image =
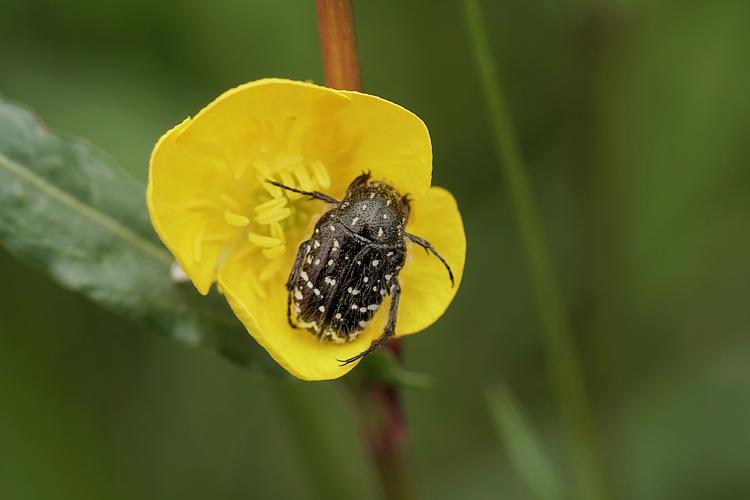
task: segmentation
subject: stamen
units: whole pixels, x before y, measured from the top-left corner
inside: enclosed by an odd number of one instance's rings
[[[278,173],[282,181],[282,185],[283,184],[290,187],[297,188],[297,187],[291,175],[286,171],[282,171]],[[286,193],[287,197],[293,200],[300,199],[301,195],[297,193],[287,191]]]
[[[249,218],[243,215],[239,214],[226,210],[224,214],[225,221],[230,225],[236,227],[242,227],[247,226],[250,222]]]
[[[281,241],[282,243],[286,243],[285,232],[279,222],[273,222],[269,224],[271,235]]]
[[[271,173],[271,168],[269,164],[262,158],[257,158],[251,162],[253,166],[262,176],[269,176]]]
[[[274,237],[265,236],[252,232],[247,232],[247,238],[249,242],[257,246],[264,248],[273,248],[283,244],[282,240]]]
[[[275,198],[268,201],[255,206],[253,210],[259,213],[267,210],[279,208],[286,206],[287,202],[287,197],[281,197],[279,198]]]
[[[291,167],[293,167],[302,163],[303,159],[302,155],[285,155],[279,157],[274,163],[275,169],[276,171],[285,170]]]
[[[279,209],[274,209],[263,212],[257,215],[254,220],[260,224],[269,224],[272,222],[280,222],[289,217],[292,213],[291,209],[287,208],[277,208]]]
[[[330,187],[331,180],[327,169],[325,165],[319,160],[314,160],[310,165],[316,180],[322,188],[326,188]]]
[[[280,245],[273,248],[267,248],[262,250],[263,255],[270,259],[280,260],[275,258],[282,256],[286,251],[286,245]]]
[[[267,179],[272,180],[276,180],[270,175],[257,175],[256,178],[259,184],[274,198],[278,198],[283,197],[282,189],[276,186],[264,181]]]
[[[313,181],[304,165],[300,164],[295,166],[292,170],[296,178],[298,179],[300,188],[306,191],[314,191],[314,186]]]

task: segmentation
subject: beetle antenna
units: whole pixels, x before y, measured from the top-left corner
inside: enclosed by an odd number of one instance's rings
[[[425,250],[430,252],[434,254],[442,263],[448,271],[452,287],[455,286],[454,277],[451,268],[447,262],[432,245],[426,240],[420,237],[413,234],[407,232],[405,234],[408,239],[424,248]]]
[[[291,187],[269,179],[265,179],[265,182],[286,190],[300,194],[332,204],[337,205],[341,202],[323,193],[316,191],[306,191]]]

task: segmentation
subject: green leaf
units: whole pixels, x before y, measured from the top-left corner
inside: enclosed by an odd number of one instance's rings
[[[153,233],[146,210],[144,186],[119,169],[111,160],[85,142],[64,137],[49,130],[30,112],[0,99],[0,242],[13,254],[40,269],[62,286],[80,293],[105,308],[149,326],[161,333],[187,344],[216,351],[235,362],[253,368],[265,368],[267,372],[282,373],[248,335],[221,298],[215,295],[202,298],[190,285],[174,285],[169,277],[172,258]]]

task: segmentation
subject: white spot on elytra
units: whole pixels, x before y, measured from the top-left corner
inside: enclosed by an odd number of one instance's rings
[[[336,319],[340,319],[342,318],[342,314],[341,313],[337,313],[335,316]]]
[[[308,256],[307,259],[307,263],[310,264],[312,263],[312,256]]]
[[[314,263],[315,265],[319,265],[320,263],[320,259],[316,259]]]
[[[335,226],[333,225],[329,225],[329,229],[333,232],[335,231]]]
[[[372,289],[373,291],[377,291],[377,286],[373,286]]]
[[[327,263],[328,266],[334,265],[332,264],[334,263],[333,259],[329,259],[329,261]]]
[[[392,256],[394,252],[391,251],[387,253],[388,258],[389,257]]]
[[[314,243],[314,248],[319,248],[321,246],[319,241],[317,240],[315,240]]]
[[[372,266],[375,267],[377,267],[379,264],[379,260],[373,260],[372,262]]]
[[[386,274],[385,277],[386,281],[390,280],[392,277],[392,275],[390,274]]]
[[[381,238],[382,238],[383,234],[383,230],[381,226],[378,230],[378,237]]]
[[[363,320],[360,320],[358,323],[358,324],[360,327],[361,328],[365,328],[367,326],[367,322]]]
[[[325,312],[325,307],[321,305],[321,306],[318,307],[318,310],[321,312]]]
[[[366,275],[363,280],[366,284],[367,283],[369,279]]]
[[[372,305],[368,305],[367,309],[374,311],[378,310],[379,306],[379,304],[370,304]]]
[[[352,310],[355,310],[359,308],[360,307],[355,304],[352,304],[351,307]]]
[[[367,311],[367,308],[363,307],[360,307],[359,309],[360,313],[363,313]]]
[[[362,211],[366,211],[367,207],[367,204],[363,204],[362,209],[361,207]]]
[[[314,288],[313,291],[314,292],[316,296],[320,296],[321,294],[320,290],[316,288]]]
[[[308,288],[313,288],[313,286],[312,282],[308,282],[307,285]]]
[[[299,300],[302,300],[303,298],[303,296],[301,292],[297,289],[295,289],[294,294],[295,298]]]
[[[388,217],[387,213],[383,213],[383,219],[387,219]]]
[[[339,248],[339,241],[336,239],[334,239],[334,248],[337,249]]]
[[[310,279],[305,271],[301,271],[300,276],[304,281],[308,281]]]
[[[375,195],[375,194],[373,191],[370,195],[370,199],[373,199]]]
[[[390,206],[390,205],[392,201],[393,200],[388,199],[386,202],[386,205],[389,206]]]
[[[352,226],[356,225],[357,221],[358,223],[359,217],[354,217],[352,220]]]

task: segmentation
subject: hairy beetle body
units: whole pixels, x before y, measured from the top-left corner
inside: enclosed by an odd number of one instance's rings
[[[381,182],[369,182],[369,173],[353,179],[342,202],[317,192],[305,192],[273,182],[277,186],[337,205],[322,216],[315,226],[312,236],[301,244],[287,282],[288,300],[287,314],[290,324],[304,328],[323,341],[342,344],[356,338],[374,317],[387,296],[391,296],[388,320],[383,334],[363,353],[342,362],[350,363],[375,350],[394,334],[401,290],[397,278],[406,258],[406,238],[435,254],[445,265],[453,282],[452,274],[447,264],[429,243],[405,231],[409,215],[409,201],[389,185]]]

